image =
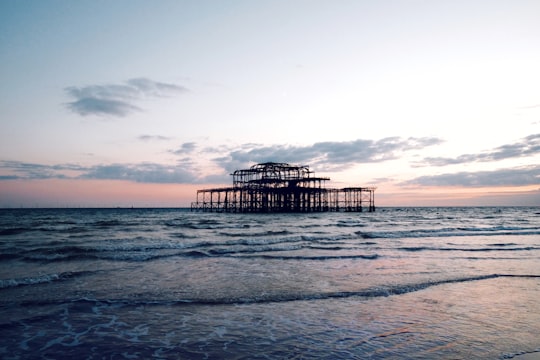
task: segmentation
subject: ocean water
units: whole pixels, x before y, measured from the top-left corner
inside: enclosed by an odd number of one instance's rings
[[[336,359],[506,359],[540,355],[540,207],[524,207],[484,208],[381,208],[373,213],[239,214],[194,213],[180,209],[0,209],[0,359],[284,359],[311,358]]]

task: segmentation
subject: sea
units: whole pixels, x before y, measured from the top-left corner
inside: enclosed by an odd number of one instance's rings
[[[540,207],[424,207],[420,208],[378,208],[376,212],[342,212],[286,214],[243,214],[191,212],[185,209],[0,209],[0,359],[511,359],[540,358]]]

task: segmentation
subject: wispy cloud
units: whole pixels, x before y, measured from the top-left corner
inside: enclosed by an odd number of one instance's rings
[[[344,142],[320,142],[305,146],[294,146],[282,145],[264,146],[253,144],[249,146],[244,146],[239,150],[233,150],[224,156],[219,157],[213,160],[228,171],[254,163],[272,161],[285,161],[302,164],[309,163],[323,168],[337,170],[347,168],[355,164],[381,162],[398,158],[401,153],[406,151],[422,149],[426,147],[442,143],[442,139],[430,137],[414,138],[389,137],[378,140],[368,140],[360,139]]]
[[[125,180],[144,183],[188,183],[205,182],[205,179],[198,178],[197,174],[193,169],[191,164],[166,165],[154,163],[124,164],[95,165],[86,167],[73,164],[63,164],[49,165],[11,161],[0,161],[0,170],[5,173],[0,176],[0,180],[7,180],[26,179],[30,180],[41,179],[92,179],[115,180]]]
[[[0,161],[0,169],[8,172],[10,174],[1,176],[3,180],[12,179],[36,179],[59,178],[66,178],[65,172],[76,172],[83,171],[86,169],[76,164],[61,164],[51,165],[30,163],[15,161]]]
[[[100,165],[90,168],[81,175],[80,178],[91,179],[122,180],[144,183],[195,183],[196,177],[190,169],[186,169],[179,166],[174,166],[151,163],[142,163],[140,164],[122,164]]]
[[[465,172],[451,173],[429,176],[423,176],[412,179],[402,183],[400,185],[408,186],[412,185],[419,186],[454,186],[477,187],[502,186],[515,186],[536,185],[540,184],[540,164],[534,166],[530,166],[495,170],[491,171]]]
[[[135,104],[141,100],[147,98],[159,98],[172,96],[182,92],[187,92],[186,88],[175,84],[159,82],[144,78],[135,78],[119,84],[93,85],[78,87],[74,86],[65,88],[66,93],[75,100],[64,105],[71,111],[82,116],[92,115],[121,117],[143,110]]]
[[[142,141],[165,141],[170,140],[173,138],[159,135],[153,135],[146,134],[138,136],[138,139]]]
[[[491,150],[482,153],[474,154],[464,154],[454,158],[446,157],[430,157],[424,158],[422,162],[415,165],[420,166],[443,166],[475,162],[486,162],[497,161],[512,158],[526,157],[540,154],[540,134],[534,134],[524,138],[517,142],[500,146]]]

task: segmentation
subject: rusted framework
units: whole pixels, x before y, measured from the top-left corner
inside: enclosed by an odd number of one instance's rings
[[[336,211],[375,211],[374,196],[375,187],[351,187],[340,189],[325,188],[325,183],[330,178],[322,177],[314,177],[308,166],[293,166],[286,163],[276,163],[271,162],[254,165],[250,169],[236,170],[233,174],[233,187],[198,190],[196,201],[191,204],[191,209],[212,212],[313,212]]]

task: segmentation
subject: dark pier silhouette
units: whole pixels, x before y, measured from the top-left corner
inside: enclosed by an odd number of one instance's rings
[[[256,213],[299,212],[313,212],[346,211],[350,212],[375,211],[374,193],[376,187],[364,187],[326,188],[325,183],[331,179],[324,177],[314,177],[308,166],[295,166],[284,163],[267,162],[255,165],[248,169],[236,170],[233,174],[233,183],[232,187],[197,190],[197,200],[191,204],[191,211],[222,212]]]

